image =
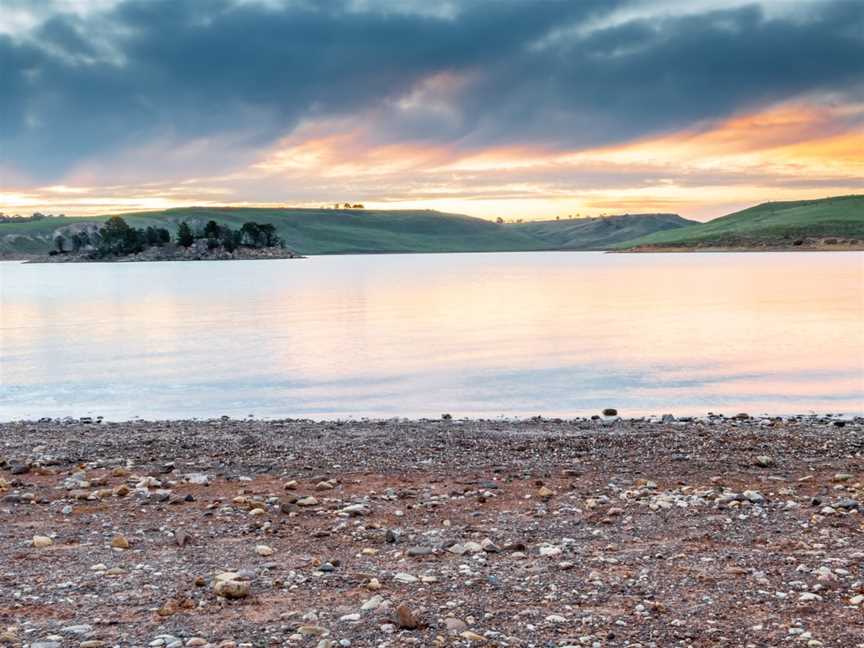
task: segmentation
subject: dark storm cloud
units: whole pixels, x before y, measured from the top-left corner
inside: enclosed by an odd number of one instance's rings
[[[289,132],[301,119],[318,116],[364,114],[382,139],[426,138],[469,146],[539,142],[574,147],[606,143],[715,118],[777,100],[817,91],[858,92],[864,79],[864,2],[820,2],[814,15],[767,19],[758,7],[685,16],[632,20],[601,29],[582,28],[624,4],[607,0],[571,2],[474,2],[448,17],[350,8],[342,3],[238,4],[230,0],[129,0],[104,13],[83,17],[58,13],[25,38],[0,37],[0,145],[4,159],[32,174],[49,179],[85,157],[140,145],[155,136],[177,141],[229,132],[238,147],[257,147]],[[446,71],[468,79],[449,99],[457,118],[444,120],[395,108],[394,102],[429,76]]]

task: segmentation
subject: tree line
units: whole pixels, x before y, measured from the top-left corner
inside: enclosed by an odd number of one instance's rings
[[[39,212],[35,212],[31,216],[11,215],[0,212],[0,223],[15,223],[35,221],[39,221],[47,219],[57,219],[64,218],[65,214],[59,214],[55,215],[51,214],[43,214]]]
[[[50,254],[78,253],[86,249],[95,258],[136,254],[152,247],[162,247],[172,242],[172,235],[166,228],[151,226],[140,228],[131,227],[121,216],[113,216],[95,231],[82,230],[68,236],[58,235],[54,238],[55,249]],[[255,248],[284,247],[284,243],[277,233],[274,225],[246,222],[237,230],[210,219],[203,227],[194,227],[185,221],[180,223],[173,239],[179,247],[190,248],[198,241],[205,241],[208,251],[221,247],[230,253],[241,247]]]

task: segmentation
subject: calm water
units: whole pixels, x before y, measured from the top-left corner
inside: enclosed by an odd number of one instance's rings
[[[279,261],[59,265],[0,264],[0,420],[28,417],[101,414],[110,419],[231,415],[332,417],[469,415],[476,416],[576,415],[614,405],[624,414],[725,412],[864,412],[864,253],[606,255],[599,253],[508,253],[324,257]]]

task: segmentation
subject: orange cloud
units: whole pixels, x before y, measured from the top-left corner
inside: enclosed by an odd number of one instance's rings
[[[418,142],[380,143],[364,119],[321,120],[307,123],[253,160],[226,174],[134,185],[121,170],[122,185],[99,187],[90,175],[73,173],[63,184],[35,189],[10,189],[0,195],[0,210],[14,206],[40,208],[60,204],[70,213],[91,213],[194,204],[270,204],[282,202],[311,205],[348,199],[361,201],[372,207],[435,208],[493,218],[551,218],[559,215],[651,211],[673,211],[695,218],[713,217],[756,202],[814,197],[864,191],[864,104],[834,104],[826,101],[786,104],[690,130],[656,136],[616,146],[566,152],[537,146],[501,147],[465,151],[455,146]],[[459,81],[443,77],[429,82],[444,87]]]

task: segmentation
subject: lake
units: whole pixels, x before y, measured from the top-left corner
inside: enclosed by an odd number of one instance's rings
[[[101,415],[108,419],[233,416],[334,418],[410,416],[565,416],[593,414],[605,407],[617,407],[622,415],[733,413],[864,412],[864,253],[610,254],[586,252],[339,256],[273,261],[42,265],[0,262],[0,419]]]

